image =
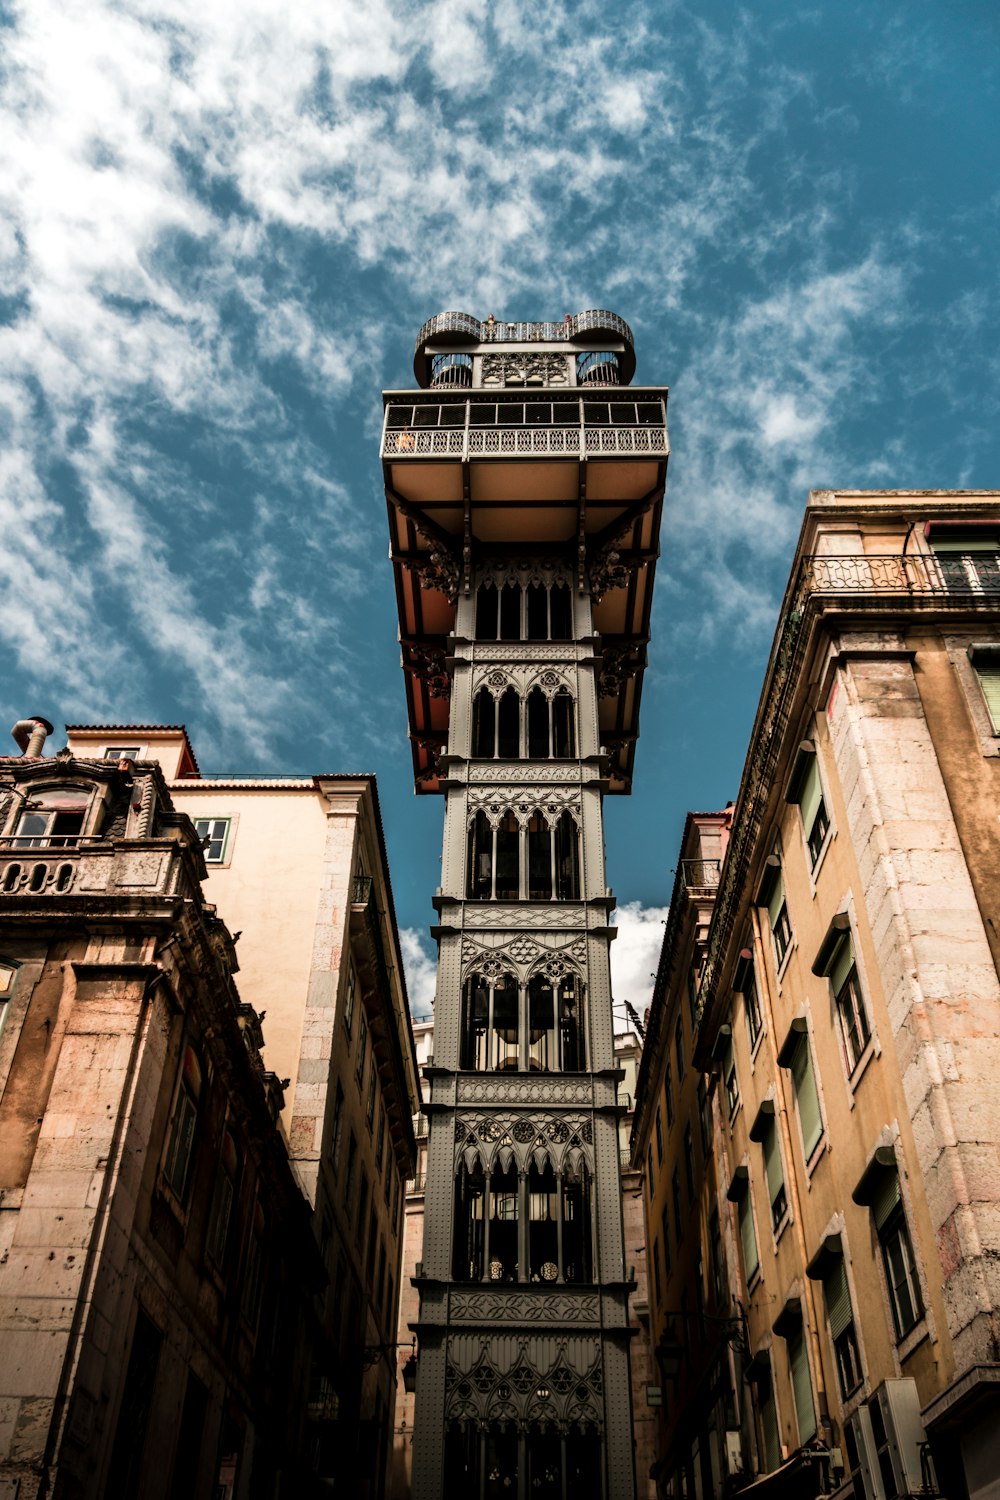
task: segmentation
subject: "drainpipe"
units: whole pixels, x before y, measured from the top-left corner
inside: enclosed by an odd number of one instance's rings
[[[37,716],[16,722],[11,731],[12,736],[25,757],[37,758],[41,756],[46,739],[53,732],[53,725],[43,718]]]

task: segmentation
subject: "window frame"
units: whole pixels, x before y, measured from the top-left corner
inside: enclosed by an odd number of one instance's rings
[[[206,866],[225,867],[231,862],[232,847],[234,840],[234,815],[214,816],[193,818],[196,835],[200,842],[209,841],[203,848],[203,856]],[[213,856],[211,852],[212,847],[217,841],[218,835],[211,831],[219,825],[224,825],[224,832],[221,837],[219,856]],[[202,833],[202,824],[208,830]]]

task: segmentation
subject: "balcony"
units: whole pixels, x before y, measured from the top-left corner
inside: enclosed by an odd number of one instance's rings
[[[64,894],[73,887],[79,865],[79,840],[76,835],[40,836],[14,835],[0,838],[0,893],[37,895]]]
[[[975,596],[1000,594],[1000,555],[994,551],[903,556],[899,554],[881,555],[807,556],[801,561],[800,586],[804,594],[855,594],[887,593],[910,595]]]
[[[558,457],[580,460],[597,457],[668,456],[665,404],[660,399],[596,400],[591,397],[572,399],[568,393],[561,399],[494,400],[484,399],[444,402],[388,399],[381,453],[383,461],[431,459],[465,462],[477,459]]]
[[[719,883],[721,864],[720,859],[690,859],[680,860],[680,889],[697,890],[707,890],[716,888]]]

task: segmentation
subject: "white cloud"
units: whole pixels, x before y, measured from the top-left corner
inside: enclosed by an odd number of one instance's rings
[[[664,935],[664,926],[668,913],[668,907],[645,907],[638,900],[620,905],[612,918],[619,934],[610,948],[611,960],[612,991],[615,1002],[614,1018],[616,1029],[625,1029],[628,1023],[623,1003],[630,1002],[641,1019],[651,999],[654,979]]]
[[[437,963],[425,947],[421,935],[413,928],[402,928],[399,933],[400,943],[406,978],[411,1014],[414,1019],[425,1019],[432,1016],[436,987]]]

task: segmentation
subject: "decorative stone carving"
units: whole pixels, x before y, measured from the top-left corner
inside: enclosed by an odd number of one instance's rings
[[[512,971],[523,981],[532,972],[542,969],[555,979],[570,971],[582,974],[587,956],[585,939],[581,936],[555,947],[541,937],[528,936],[520,932],[510,942],[487,946],[466,935],[463,939],[462,950],[463,980],[473,973],[490,974],[497,971],[492,967],[499,960],[503,970]]]
[[[422,646],[408,645],[406,649],[405,666],[414,676],[427,684],[429,695],[433,698],[449,698],[451,691],[451,680],[446,668],[444,651]]]
[[[490,662],[516,662],[527,661],[533,663],[548,661],[563,663],[574,663],[580,659],[578,649],[571,643],[536,644],[526,643],[477,642],[475,646],[475,659],[477,663]]]
[[[523,1431],[534,1425],[552,1425],[564,1433],[574,1426],[603,1427],[603,1377],[600,1345],[597,1339],[562,1341],[555,1358],[540,1358],[529,1338],[473,1341],[465,1334],[449,1336],[446,1378],[446,1419],[481,1426],[489,1422],[508,1421]]]
[[[597,1323],[599,1316],[599,1300],[596,1295],[586,1294],[581,1296],[568,1293],[541,1293],[520,1287],[509,1292],[489,1290],[471,1292],[457,1291],[452,1293],[450,1305],[451,1318],[455,1321],[479,1323],[536,1324]]]
[[[587,909],[581,905],[571,906],[554,902],[534,907],[519,906],[514,913],[510,907],[498,903],[470,902],[465,905],[463,923],[467,929],[514,929],[520,931],[534,927],[544,929],[587,928]]]
[[[634,677],[644,668],[644,651],[641,645],[631,645],[623,647],[605,646],[598,679],[598,693],[600,697],[612,696],[620,691],[626,679]]]
[[[477,811],[483,810],[492,828],[497,829],[507,812],[513,812],[521,828],[525,829],[532,816],[537,812],[541,813],[547,827],[553,828],[564,811],[569,811],[578,827],[582,824],[582,802],[579,787],[546,790],[536,797],[526,796],[524,790],[511,787],[473,787],[468,788],[468,811],[470,822]]]
[[[571,569],[563,562],[557,559],[533,557],[529,558],[495,558],[485,562],[476,569],[475,585],[491,583],[498,587],[509,584],[525,587],[531,584],[547,586],[557,583],[572,585],[573,577]],[[528,643],[525,652],[533,660],[539,659],[539,647]]]
[[[560,781],[578,785],[580,780],[580,766],[575,761],[546,766],[536,763],[525,764],[505,763],[477,766],[475,773],[477,783],[514,782],[520,781],[536,783]]]

